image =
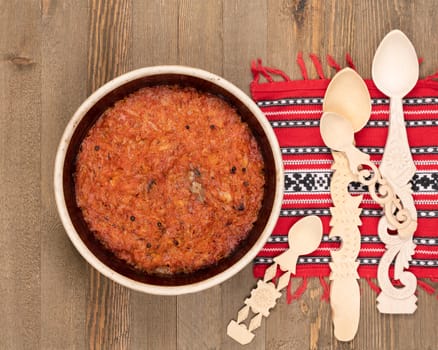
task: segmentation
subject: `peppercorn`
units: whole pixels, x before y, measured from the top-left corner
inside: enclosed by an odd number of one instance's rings
[[[233,166],[230,171],[232,174],[235,174],[237,169],[235,168],[237,167]]]
[[[235,206],[236,210],[241,211],[242,211],[246,208],[245,207],[243,203],[240,203],[236,208]]]
[[[100,147],[101,146],[97,145],[94,147],[95,151],[99,151]]]
[[[136,216],[130,216],[130,220],[133,222],[134,222],[136,218],[134,217]]]

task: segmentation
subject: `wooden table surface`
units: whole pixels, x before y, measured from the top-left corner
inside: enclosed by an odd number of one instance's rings
[[[140,294],[113,283],[88,266],[75,250],[66,235],[57,214],[52,187],[55,151],[64,127],[81,102],[99,86],[117,75],[139,67],[164,64],[180,64],[199,67],[221,75],[249,93],[248,85],[252,78],[249,67],[251,59],[262,58],[265,63],[282,69],[295,79],[301,78],[295,59],[299,51],[304,52],[311,78],[317,78],[316,71],[309,64],[308,53],[320,54],[326,75],[334,75],[324,58],[328,53],[342,63],[346,52],[350,53],[360,74],[369,78],[374,51],[382,37],[391,29],[400,28],[409,36],[423,60],[420,71],[421,77],[434,73],[438,66],[437,34],[438,6],[435,0],[347,0],[343,1],[231,0],[71,0],[0,0],[0,197],[0,349],[244,349],[225,335],[226,327],[255,283],[250,266],[222,285],[197,294],[178,297],[164,297]],[[361,321],[356,339],[349,343],[339,343],[334,339],[329,304],[320,301],[322,292],[318,281],[310,281],[308,289],[301,299],[289,305],[283,298],[257,332],[254,342],[245,349],[437,349],[438,299],[420,290],[418,311],[413,315],[393,316],[378,314],[375,305],[376,294],[362,281]]]

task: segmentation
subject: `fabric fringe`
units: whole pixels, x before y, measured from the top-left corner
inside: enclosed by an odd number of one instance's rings
[[[352,58],[349,53],[346,53],[346,61],[348,66],[354,70],[356,70],[356,67],[353,62]]]
[[[308,75],[306,66],[304,61],[302,52],[299,52],[297,56],[297,60],[296,61],[301,70],[302,76],[304,80],[308,80]]]
[[[298,299],[303,295],[307,288],[307,277],[303,277],[301,283],[294,293],[292,293],[292,278],[288,285],[286,295],[288,305],[289,304],[294,300]]]
[[[328,63],[330,67],[334,68],[337,72],[341,70],[341,67],[335,60],[331,55],[327,55],[326,58]]]
[[[330,298],[330,288],[328,284],[324,278],[323,276],[319,276],[319,280],[322,288],[323,289],[323,293],[321,297],[321,300],[328,302]]]
[[[312,53],[309,56],[311,59],[320,78],[321,79],[326,79],[325,75],[324,74],[321,62],[317,55],[316,55]]]
[[[422,280],[417,280],[417,285],[420,287],[426,292],[431,295],[435,294],[435,288],[430,285],[424,281]]]
[[[282,71],[278,69],[273,68],[265,67],[265,69],[268,73],[277,75],[281,76],[284,80],[285,81],[291,81],[290,77],[287,75]]]
[[[261,75],[265,78],[267,82],[271,83],[275,82],[272,76],[280,76],[286,83],[293,80],[282,70],[275,68],[263,66],[261,58],[251,61],[251,71],[253,75],[253,83],[259,83]],[[312,53],[309,56],[313,64],[320,79],[327,79],[324,72],[321,60],[316,54]],[[298,52],[296,62],[300,69],[303,80],[309,80],[308,71],[303,56],[303,52]],[[327,64],[338,72],[342,69],[339,63],[330,55],[326,55]],[[356,67],[350,54],[346,53],[345,59],[348,66],[356,71]],[[435,74],[430,75],[425,78],[426,81],[433,81],[438,80],[438,72],[433,73]],[[419,64],[423,63],[423,58],[419,57]]]
[[[375,283],[374,282],[370,277],[366,277],[365,279],[367,282],[370,288],[375,292],[377,293],[375,294],[379,294],[381,291],[380,287]]]
[[[292,303],[295,300],[300,299],[305,292],[307,288],[308,282],[308,277],[302,277],[301,283],[293,293],[292,290],[292,280],[298,278],[294,277],[291,277],[286,290],[286,299],[288,304]],[[321,300],[326,302],[330,302],[330,288],[329,284],[323,276],[318,276],[321,287],[323,292],[321,296]],[[423,279],[422,280],[418,279],[417,282],[418,287],[422,289],[430,295],[434,295],[437,291],[437,288],[431,285]],[[364,277],[363,279],[366,281],[371,290],[373,290],[376,294],[380,294],[381,289],[374,280],[370,277]],[[397,287],[401,287],[402,285],[400,281],[392,280],[392,284]],[[429,278],[430,283],[438,283],[438,278]],[[272,280],[276,285],[276,280],[278,280],[278,275]],[[436,297],[438,300],[438,293]]]
[[[255,83],[259,83],[260,77],[261,74],[267,81],[271,83],[274,82],[273,76],[271,75],[277,75],[281,77],[284,81],[291,81],[290,77],[281,70],[274,68],[263,66],[261,59],[257,59],[256,62],[254,59],[251,63],[251,69],[253,76],[253,82]]]
[[[435,73],[425,78],[427,80],[438,80],[438,72]]]
[[[251,69],[253,76],[253,83],[260,83],[260,79],[261,77],[265,78],[268,83],[275,83],[274,76],[278,76],[282,78],[283,81],[288,82],[292,79],[283,71],[279,69],[270,67],[263,66],[261,59],[251,61]],[[328,79],[324,73],[323,66],[321,60],[316,54],[312,53],[309,56],[311,60],[320,79]],[[297,55],[296,62],[300,69],[303,80],[309,80],[309,74],[304,60],[303,53],[299,52]],[[337,71],[341,70],[341,66],[335,60],[332,56],[328,55],[326,56],[328,65],[333,68]],[[350,54],[346,53],[346,59],[347,65],[353,69],[356,69]]]

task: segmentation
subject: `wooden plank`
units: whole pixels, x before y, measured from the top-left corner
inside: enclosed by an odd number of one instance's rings
[[[90,0],[90,13],[88,49],[88,93],[92,92],[104,83],[118,75],[129,71],[132,66],[131,58],[132,50],[132,4],[130,0],[118,1]],[[127,349],[129,345],[130,327],[130,291],[106,278],[91,267],[88,267],[89,285],[87,292],[87,334],[88,346],[92,349],[108,348]]]
[[[217,0],[195,1],[184,0],[180,0],[179,4],[178,25],[178,63],[183,65],[194,66],[221,75],[223,71],[223,0]]]
[[[133,6],[133,62],[134,68],[138,68],[156,65],[167,65],[178,64],[178,12],[179,4],[178,0],[156,0],[152,1],[134,1]]]
[[[1,331],[0,348],[4,349],[39,348],[41,339],[40,328],[40,288],[41,282],[40,255],[41,249],[40,236],[41,232],[40,217],[40,132],[41,106],[39,93],[41,66],[41,33],[39,4],[31,1],[0,1],[0,143],[0,246],[2,251],[0,255],[0,327]]]
[[[276,67],[281,69],[294,79],[302,79],[302,74],[296,62],[296,58],[299,52],[302,52],[307,68],[309,79],[319,78],[309,58],[309,54],[313,53],[320,56],[324,51],[324,44],[327,39],[323,37],[324,33],[324,16],[321,14],[328,9],[328,3],[315,0],[309,1],[285,1],[281,2],[273,0],[268,0],[268,48],[267,65]]]
[[[416,49],[418,55],[424,59],[423,63],[420,66],[420,76],[425,77],[438,72],[438,48],[433,39],[436,36],[432,23],[436,23],[438,19],[438,9],[434,0],[419,0],[412,2],[412,6],[408,16],[413,23],[411,33],[408,34]]]
[[[42,45],[41,94],[42,113],[41,126],[41,261],[41,348],[86,348],[85,326],[86,304],[85,298],[86,282],[86,264],[73,247],[64,230],[57,214],[53,190],[53,167],[56,150],[64,128],[74,112],[86,97],[87,77],[87,33],[88,17],[87,0],[82,0],[73,4],[56,1],[41,1]],[[67,40],[74,33],[76,40]]]
[[[254,1],[250,0],[225,0],[223,14],[223,61],[223,76],[249,95],[249,84],[252,80],[250,65],[252,60],[266,56],[267,36],[267,20],[266,15],[267,5],[265,0]],[[240,349],[241,345],[226,335],[226,328],[231,319],[236,319],[238,310],[243,306],[243,302],[248,296],[256,282],[252,273],[252,264],[251,264],[231,279],[221,285],[221,291],[222,307],[221,311],[222,319],[220,327],[221,344],[223,349]],[[250,345],[251,349],[265,349],[265,320],[255,332],[256,336]]]
[[[133,6],[133,66],[137,68],[156,65],[169,64],[176,64],[178,60],[178,0],[168,1],[134,1]],[[130,349],[177,349],[177,314],[176,297],[150,295],[139,293],[131,293],[131,332]]]
[[[179,4],[178,23],[178,63],[204,69],[222,76],[223,68],[223,1],[212,0],[204,1],[193,1],[181,0]],[[218,331],[223,326],[220,311],[222,306],[220,286],[196,294],[177,297],[177,339],[178,349],[219,349],[222,338]]]
[[[261,0],[254,1],[248,0],[241,0],[237,1],[229,0],[224,0],[224,12],[223,19],[224,23],[223,46],[224,68],[224,77],[232,82],[248,94],[249,94],[249,84],[252,80],[250,65],[253,60],[266,57],[267,51],[267,0]]]

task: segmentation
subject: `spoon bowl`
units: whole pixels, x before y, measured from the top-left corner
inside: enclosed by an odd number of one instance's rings
[[[336,74],[331,81],[326,91],[323,104],[323,112],[333,112],[338,114],[349,120],[352,125],[354,133],[361,130],[369,120],[371,111],[371,98],[367,87],[364,81],[357,72],[350,68],[345,68]]]
[[[308,216],[301,219],[293,225],[289,231],[288,238],[290,248],[278,256],[273,259],[280,266],[281,270],[295,274],[297,260],[299,256],[308,254],[314,251],[319,245],[321,241],[323,232],[322,227],[322,223],[318,216]]]
[[[340,151],[344,151],[353,143],[354,139],[354,130],[352,125],[349,120],[338,114],[333,112],[324,112],[320,120],[320,129],[321,135],[325,144],[329,147],[334,150]]]
[[[288,236],[290,247],[299,255],[305,255],[310,253],[314,251],[319,245],[321,241],[322,237],[322,223],[319,217],[313,215],[305,217],[294,224],[290,230]]]
[[[415,85],[419,76],[419,71],[418,58],[414,47],[411,42],[405,34],[399,30],[393,30],[386,35],[382,40],[377,49],[373,60],[372,69],[372,77],[375,84],[385,95],[395,97],[404,97]]]

